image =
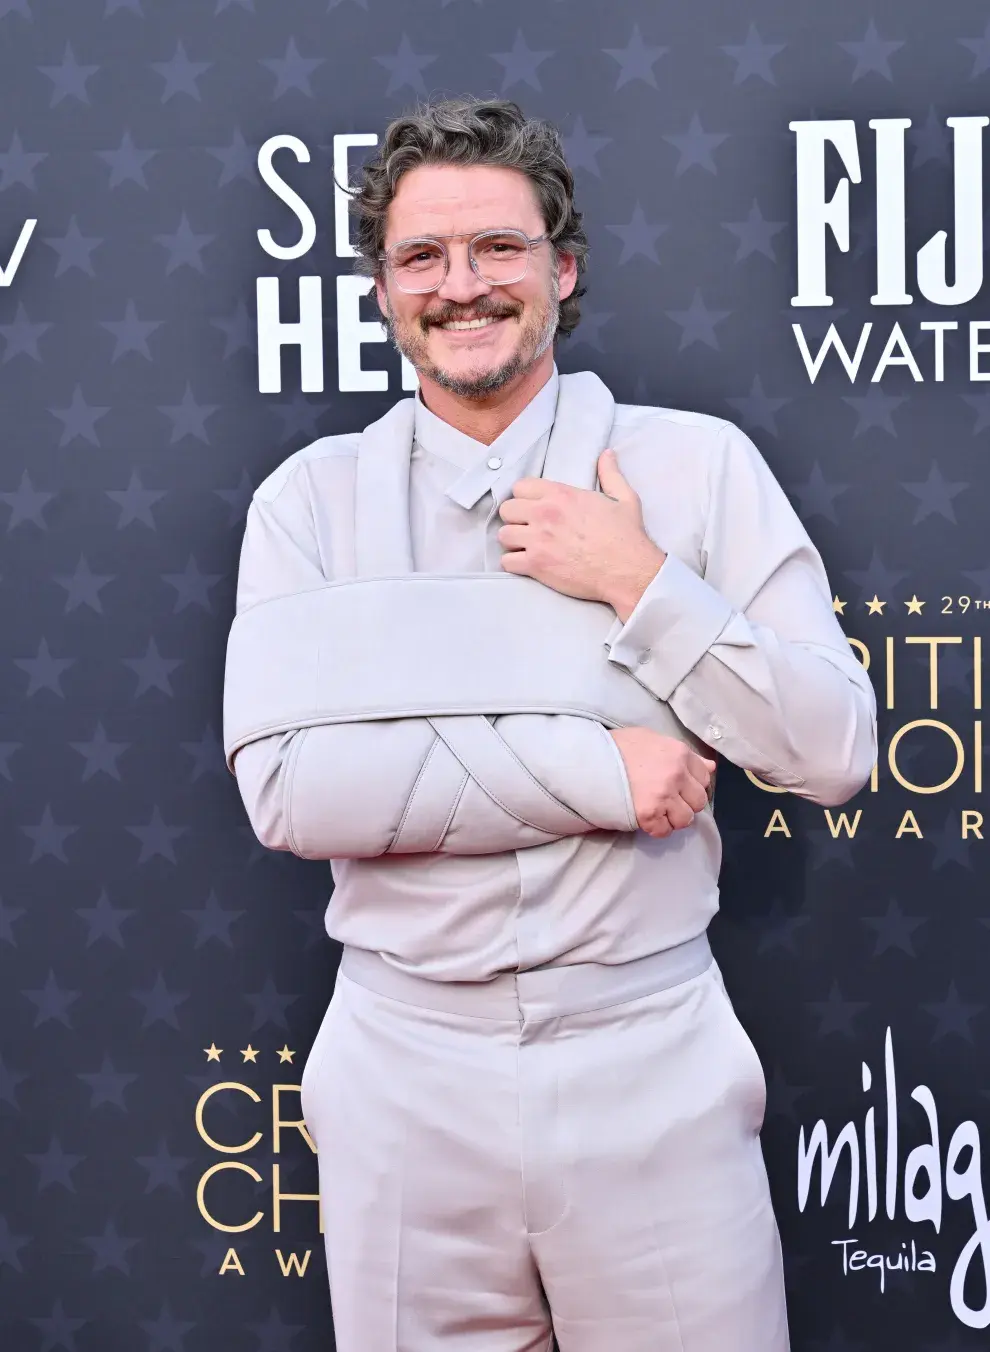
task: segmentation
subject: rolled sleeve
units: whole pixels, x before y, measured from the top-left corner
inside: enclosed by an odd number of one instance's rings
[[[723,422],[714,437],[707,463],[708,497],[699,548],[700,577],[685,561],[670,552],[623,625],[617,618],[605,642],[609,660],[623,668],[658,699],[666,702],[685,726],[735,764],[811,800],[828,805],[843,803],[866,783],[877,753],[876,703],[872,685],[836,620],[823,560],[756,446],[737,426]]]
[[[659,700],[666,701],[717,639],[734,614],[731,604],[676,556],[669,555],[610,644],[609,660],[624,667]]]

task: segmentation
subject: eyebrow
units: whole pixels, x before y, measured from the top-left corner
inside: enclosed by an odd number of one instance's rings
[[[511,229],[525,235],[529,238],[538,238],[528,236],[528,232],[524,227],[503,222],[497,225],[481,227],[477,229],[467,230],[450,234],[440,234],[428,232],[423,232],[400,238],[394,242],[396,244],[421,239],[430,239],[443,240],[464,237],[473,237],[479,234],[495,231]]]

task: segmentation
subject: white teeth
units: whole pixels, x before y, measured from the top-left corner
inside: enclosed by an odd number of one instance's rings
[[[469,321],[454,321],[441,325],[442,329],[453,330],[464,330],[480,328],[498,321],[494,316],[480,319]]]

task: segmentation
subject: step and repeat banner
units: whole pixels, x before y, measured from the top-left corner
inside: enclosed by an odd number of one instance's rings
[[[594,369],[621,400],[704,411],[737,422],[759,445],[824,555],[842,625],[878,691],[881,753],[871,782],[843,810],[818,808],[726,768],[717,806],[725,843],[722,910],[711,932],[731,993],[766,1065],[769,1096],[763,1139],[784,1243],[795,1352],[955,1352],[988,1346],[990,1245],[984,1139],[990,1146],[990,913],[984,795],[984,636],[990,629],[990,308],[984,283],[983,170],[990,99],[990,29],[983,4],[697,0],[692,4],[534,0],[0,0],[0,1143],[0,1343],[7,1352],[314,1352],[332,1347],[314,1148],[300,1116],[299,1072],[332,991],[338,952],[322,930],[330,867],[266,852],[253,838],[220,749],[222,673],[245,510],[253,488],[287,455],[323,435],[361,428],[413,387],[354,266],[343,184],[397,113],[428,95],[505,95],[561,127],[591,243],[589,289],[578,331],[558,347],[561,370]]]

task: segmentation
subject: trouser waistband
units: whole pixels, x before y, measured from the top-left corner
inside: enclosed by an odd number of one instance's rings
[[[500,1020],[539,1019],[591,1011],[630,1001],[680,984],[704,972],[714,959],[705,933],[674,947],[622,964],[583,963],[546,967],[515,973],[503,973],[488,981],[450,982],[430,979],[399,969],[376,952],[346,945],[338,971],[348,979],[380,994],[408,1004],[453,1013]]]

